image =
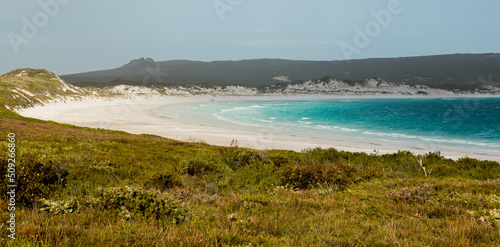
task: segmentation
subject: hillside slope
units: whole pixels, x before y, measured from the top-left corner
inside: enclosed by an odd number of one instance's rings
[[[500,54],[457,54],[453,55],[426,56],[416,57],[367,59],[344,61],[302,61],[275,59],[262,59],[235,61],[220,61],[208,62],[180,60],[157,62],[150,58],[144,58],[133,60],[129,63],[118,68],[106,70],[60,76],[69,83],[80,86],[105,86],[121,84],[135,85],[164,84],[170,85],[189,84],[220,84],[254,86],[270,85],[283,81],[302,81],[329,76],[345,80],[360,80],[377,77],[393,82],[403,82],[411,84],[438,85],[464,85],[477,84],[500,85]]]
[[[67,99],[74,99],[90,97],[96,95],[96,91],[89,89],[83,89],[72,85],[65,82],[57,75],[44,69],[32,69],[27,68],[23,69],[17,69],[0,76],[0,100],[7,109],[30,106],[37,104],[43,104],[48,102],[63,101]]]

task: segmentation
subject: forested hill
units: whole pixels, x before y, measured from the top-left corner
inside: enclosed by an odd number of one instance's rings
[[[500,85],[500,54],[488,53],[490,54],[461,54],[413,57],[391,58],[379,58],[343,61],[305,61],[274,59],[263,59],[232,61],[221,61],[207,62],[183,60],[176,60],[157,62],[150,58],[140,58],[118,68],[108,70],[96,71],[61,76],[65,81],[78,86],[105,86],[123,84],[135,85],[154,84],[178,85],[183,84],[220,84],[254,86],[269,85],[281,82],[289,82],[319,78],[327,76],[345,80],[360,80],[377,77],[393,82],[417,83],[427,85],[464,85],[479,84]]]

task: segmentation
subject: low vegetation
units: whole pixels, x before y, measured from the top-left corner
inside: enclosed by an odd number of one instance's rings
[[[7,236],[8,207],[7,186],[1,186],[0,216],[2,246],[496,246],[500,244],[500,165],[496,162],[464,158],[456,161],[444,158],[438,153],[417,156],[407,152],[383,155],[345,152],[332,149],[314,149],[297,152],[282,150],[262,151],[238,148],[217,147],[198,143],[186,143],[149,135],[133,135],[117,131],[83,128],[25,118],[0,107],[1,171],[7,171],[7,133],[16,133],[16,178],[18,185],[16,217],[16,240],[10,240]],[[1,176],[2,184],[6,184],[7,176]]]

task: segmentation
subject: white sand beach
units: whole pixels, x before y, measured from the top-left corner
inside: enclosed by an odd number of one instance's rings
[[[160,99],[120,99],[105,101],[100,100],[51,104],[24,109],[18,111],[23,116],[81,126],[125,131],[136,134],[151,134],[182,141],[195,142],[202,142],[213,145],[228,146],[233,139],[238,141],[240,147],[259,149],[282,149],[300,151],[304,149],[318,147],[327,148],[331,147],[347,151],[372,153],[376,150],[378,154],[393,153],[401,150],[410,151],[417,154],[424,154],[429,152],[440,151],[443,156],[455,159],[463,157],[471,157],[486,160],[500,161],[500,151],[490,151],[486,153],[479,150],[459,150],[447,147],[435,146],[425,143],[415,143],[393,142],[376,139],[359,138],[340,136],[324,136],[307,133],[293,133],[285,130],[265,129],[231,123],[212,117],[191,117],[179,116],[179,112],[190,105],[194,105],[247,100],[251,101],[281,99],[285,97],[272,97],[268,96],[258,97],[225,97],[193,96],[191,97],[167,97]],[[289,96],[286,100],[312,98],[319,99],[315,96]],[[158,109],[162,109],[163,114],[158,114]],[[324,96],[337,98],[342,96]]]

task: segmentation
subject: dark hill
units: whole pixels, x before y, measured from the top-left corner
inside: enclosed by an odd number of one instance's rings
[[[250,86],[258,86],[278,83],[273,78],[279,76],[286,76],[292,81],[313,79],[325,76],[330,76],[341,79],[360,80],[368,78],[379,77],[392,82],[402,82],[432,85],[454,85],[487,84],[499,85],[500,77],[500,54],[461,54],[395,58],[379,58],[344,61],[305,61],[274,59],[263,59],[232,61],[221,61],[207,62],[183,60],[156,62],[152,58],[134,60],[123,66],[115,69],[60,76],[66,81],[77,86],[103,86],[121,84],[200,84],[204,83],[219,84],[234,84]]]

